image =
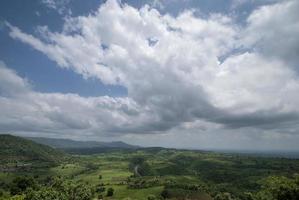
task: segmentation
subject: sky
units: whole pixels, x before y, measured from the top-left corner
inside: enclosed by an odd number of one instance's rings
[[[79,140],[89,140],[110,141],[121,140],[135,145],[201,149],[270,150],[299,151],[299,0],[293,0],[115,0],[90,0],[86,1],[76,0],[2,0],[0,4],[0,132],[28,136],[63,138]]]

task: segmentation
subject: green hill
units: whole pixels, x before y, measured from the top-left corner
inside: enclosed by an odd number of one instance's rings
[[[51,147],[33,142],[33,141],[25,139],[21,137],[14,136],[6,134],[2,134],[0,137],[0,171],[13,171],[18,169],[22,169],[39,167],[52,166],[56,164],[65,159],[67,155],[61,151],[54,149]]]
[[[67,139],[53,138],[33,137],[28,137],[27,139],[31,140],[38,143],[50,146],[54,148],[63,149],[70,149],[99,148],[111,148],[130,149],[135,149],[139,147],[137,146],[132,145],[119,141],[108,142],[90,141],[79,141]]]
[[[125,143],[121,141],[104,142],[100,141],[78,141],[69,139],[55,138],[32,137],[31,137],[27,137],[26,139],[28,139],[40,144],[43,144],[52,147],[56,149],[59,149],[70,154],[82,155],[86,155],[95,154],[113,151],[119,150],[123,150],[128,151],[135,150],[141,148],[141,147]]]

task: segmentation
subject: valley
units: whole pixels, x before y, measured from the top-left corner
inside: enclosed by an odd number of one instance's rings
[[[1,199],[28,199],[31,194],[31,199],[38,198],[40,194],[45,194],[44,190],[52,191],[53,197],[49,196],[45,199],[56,199],[63,187],[65,191],[79,192],[77,199],[105,199],[109,200],[116,199],[138,200],[171,199],[217,200],[226,199],[262,199],[262,195],[266,192],[265,187],[274,183],[278,188],[282,184],[286,184],[285,188],[296,186],[294,190],[298,191],[298,185],[299,160],[274,157],[261,157],[243,154],[228,154],[206,151],[184,150],[160,148],[108,148],[105,151],[87,155],[84,148],[82,154],[71,154],[15,136],[1,135],[1,142],[5,141],[6,146],[1,148],[1,170],[0,175]],[[20,179],[28,185],[20,189],[15,184]],[[72,199],[66,196],[59,199]],[[35,156],[31,160],[30,154]],[[79,187],[83,191],[75,189]]]

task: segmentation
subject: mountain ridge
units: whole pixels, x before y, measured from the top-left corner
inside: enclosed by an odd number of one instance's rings
[[[22,137],[12,135],[8,134],[0,134],[0,170],[11,169],[15,169],[20,167],[29,166],[35,166],[54,165],[60,162],[68,157],[66,153],[59,150],[46,145],[40,144]]]
[[[139,146],[131,145],[121,141],[104,142],[96,141],[80,141],[69,139],[61,138],[56,138],[36,137],[25,137],[28,139],[35,142],[42,144],[47,145],[54,148],[61,149],[81,149],[100,148],[114,148],[133,149],[140,148]]]

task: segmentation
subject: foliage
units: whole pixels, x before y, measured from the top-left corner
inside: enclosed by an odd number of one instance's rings
[[[147,200],[158,200],[158,198],[154,195],[149,195],[147,198]]]
[[[48,146],[39,144],[29,140],[20,137],[9,135],[0,135],[0,170],[7,171],[21,171],[30,170],[37,167],[44,168],[53,166],[65,160],[68,156],[64,153],[58,150],[52,148]]]
[[[130,160],[129,169],[134,172],[135,175],[140,176],[147,176],[152,175],[154,174],[152,169],[148,163],[146,162],[146,158],[142,156],[135,156]]]
[[[48,187],[42,187],[41,189],[36,191],[32,190],[28,190],[26,194],[26,196],[24,200],[42,200],[40,199],[47,200],[58,200],[56,199],[63,200],[68,200],[67,195],[64,193],[60,191],[55,190],[54,188]]]
[[[15,195],[9,198],[5,198],[5,200],[24,200],[24,195]]]
[[[98,165],[92,162],[88,162],[85,166],[87,169],[88,170],[96,170],[100,167]]]
[[[293,159],[264,157],[252,155],[225,154],[210,152],[181,150],[157,148],[107,151],[96,155],[75,155],[70,159],[64,161],[58,166],[45,165],[32,168],[24,170],[0,172],[0,183],[2,199],[17,198],[22,199],[50,199],[73,199],[116,199],[149,200],[166,198],[170,199],[231,200],[293,200],[297,198],[299,177],[289,178],[295,173],[299,171],[299,160]],[[18,177],[32,179],[34,184],[29,181],[14,181]],[[1,163],[9,163],[12,154],[8,154]],[[112,197],[108,197],[108,188],[113,189]],[[11,189],[16,191],[17,196],[9,193]],[[49,163],[38,159],[36,163]],[[134,174],[136,167],[139,175]]]
[[[169,190],[165,189],[161,192],[161,196],[165,199],[170,197],[170,193]]]
[[[27,190],[25,200],[38,200],[42,199],[47,200],[58,200],[56,199],[63,200],[91,200],[93,196],[93,192],[90,186],[86,184],[76,184],[70,181],[63,181],[60,179],[55,179],[50,186],[42,187],[38,190]]]
[[[105,192],[106,188],[102,186],[97,186],[96,191],[96,192],[100,193]]]
[[[29,188],[36,188],[37,186],[37,184],[35,180],[31,177],[16,177],[13,181],[10,186],[10,192],[12,195],[21,194]]]
[[[107,193],[107,195],[108,197],[113,196],[114,192],[114,189],[112,188],[108,188]]]
[[[221,193],[216,195],[214,199],[215,200],[234,200],[230,193],[224,192],[226,193]]]
[[[298,200],[299,198],[299,179],[297,175],[296,177],[292,179],[285,177],[279,176],[281,177],[273,176],[272,176],[267,178],[264,182],[262,186],[262,190],[258,192],[255,198],[258,200]]]

